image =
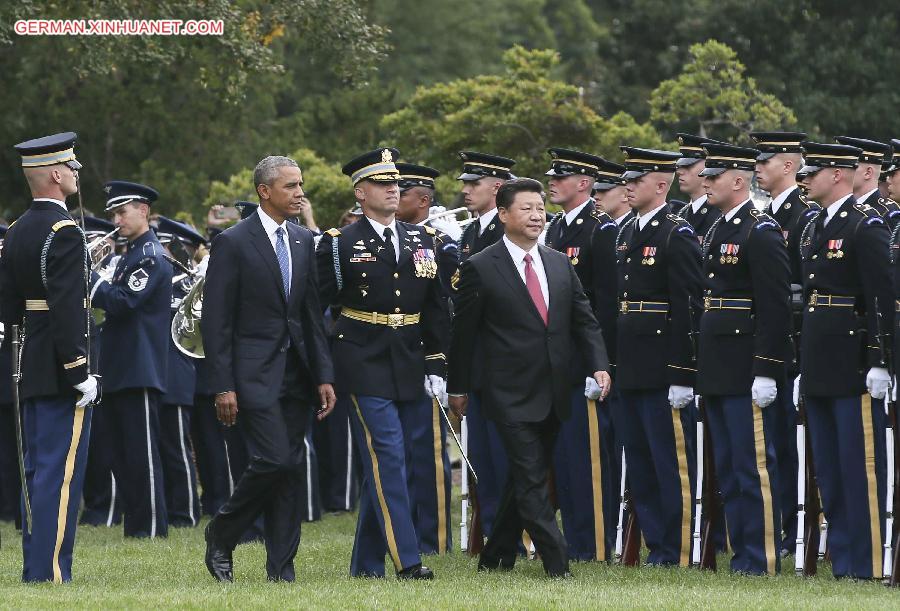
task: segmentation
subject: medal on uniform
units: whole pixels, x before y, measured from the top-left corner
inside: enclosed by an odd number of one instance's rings
[[[738,258],[737,254],[739,250],[740,246],[736,244],[724,243],[720,245],[720,252],[722,256],[720,256],[720,264],[738,264]]]
[[[842,239],[835,239],[828,241],[826,257],[829,259],[836,258],[843,258],[844,253],[841,249],[843,241]]]
[[[651,265],[651,266],[655,264],[655,255],[658,247],[652,247],[648,246],[643,248],[643,258],[641,264],[646,265]]]
[[[413,256],[415,276],[422,278],[433,278],[436,276],[437,268],[433,250],[420,248],[413,252]]]
[[[578,257],[580,253],[580,247],[569,247],[566,249],[566,253],[572,264],[573,265],[577,265],[579,261]]]

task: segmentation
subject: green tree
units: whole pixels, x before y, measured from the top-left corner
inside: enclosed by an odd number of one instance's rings
[[[398,146],[404,159],[424,162],[448,174],[459,171],[460,163],[457,152],[461,150],[480,150],[508,156],[517,160],[514,172],[519,175],[541,176],[548,166],[547,149],[553,145],[594,152],[615,159],[621,156],[618,145],[661,146],[661,139],[651,126],[638,124],[623,111],[611,119],[600,117],[585,104],[577,87],[551,76],[561,60],[557,52],[550,50],[527,50],[517,45],[503,55],[505,70],[501,75],[487,75],[419,88],[403,108],[384,117],[382,127],[390,142]],[[629,141],[616,140],[618,136],[634,139]],[[449,201],[448,194],[443,192],[445,202]]]
[[[753,78],[746,76],[746,69],[731,48],[715,40],[710,40],[704,43],[692,45],[690,49],[691,60],[677,77],[662,82],[650,96],[651,120],[671,128],[683,127],[700,135],[733,140],[744,140],[748,131],[793,127],[797,122],[793,112],[772,95],[761,91]]]
[[[324,160],[312,150],[302,147],[289,156],[297,162],[303,172],[304,190],[312,204],[317,224],[323,229],[336,226],[340,216],[354,205],[353,194],[349,178],[342,173],[339,164],[330,163]],[[244,167],[224,181],[213,181],[208,194],[203,203],[204,209],[216,204],[228,206],[239,200],[258,201],[253,182],[253,167]]]

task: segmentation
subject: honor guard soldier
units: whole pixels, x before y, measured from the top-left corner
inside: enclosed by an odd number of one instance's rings
[[[430,397],[423,391],[419,402],[407,408],[408,425],[403,431],[409,435],[405,440],[409,461],[407,465],[410,499],[413,509],[413,518],[421,554],[448,553],[451,543],[451,469],[446,440],[447,433],[445,423],[436,400]],[[437,232],[433,235],[444,298],[449,299],[451,291],[450,281],[458,266],[458,248],[456,243],[428,222],[428,214],[433,201],[435,189],[434,179],[439,176],[439,171],[429,167],[405,163],[395,163],[400,176],[399,186],[400,194],[396,216],[398,220],[421,227],[432,227]],[[440,397],[446,407],[446,397]]]
[[[900,139],[891,139],[892,151],[892,156],[891,163],[883,173],[889,195],[891,199],[895,200],[900,199],[900,172],[897,171],[900,170]]]
[[[121,523],[122,513],[122,501],[113,470],[114,457],[110,441],[109,420],[108,412],[100,407],[93,415],[91,425],[92,429],[84,487],[84,506],[79,519],[79,524],[110,527]],[[115,237],[111,233],[116,229],[114,224],[104,219],[92,216],[84,216],[84,228],[88,244],[92,244],[104,235],[109,242],[110,252],[99,264],[100,269],[113,269],[118,257],[114,252]],[[92,369],[98,370],[102,328],[102,311],[95,319],[92,334]]]
[[[385,148],[363,154],[347,163],[341,170],[350,177],[365,218],[342,229],[329,229],[318,245],[317,259],[323,304],[341,305],[333,351],[338,392],[351,395],[354,433],[364,470],[358,521],[350,569],[352,576],[383,577],[386,551],[400,579],[432,579],[434,573],[421,563],[407,486],[408,430],[424,388],[431,397],[444,395],[445,352],[448,330],[448,316],[440,282],[434,229],[396,221],[395,215],[399,202],[399,174],[394,162],[399,155],[397,149]]]
[[[164,257],[163,248],[149,224],[150,205],[159,197],[154,189],[140,184],[119,180],[106,183],[107,202],[106,211],[112,215],[121,237],[127,240],[127,246],[109,281],[93,271],[91,282],[91,297],[94,305],[106,312],[100,362],[104,386],[103,408],[110,417],[110,442],[114,445],[116,481],[122,489],[125,537],[166,537],[168,525],[160,451],[160,400],[167,388],[173,267]],[[130,358],[123,358],[123,350],[127,350]]]
[[[12,356],[11,341],[5,341],[0,346],[0,520],[14,522],[17,528],[21,527],[20,517],[21,485],[18,464],[15,426],[16,414],[13,404],[12,383]],[[0,256],[2,256],[2,241],[8,229],[7,225],[0,225]]]
[[[15,417],[22,411],[22,445],[25,482],[23,488],[23,582],[52,581],[56,583],[71,581],[76,526],[85,471],[93,403],[98,395],[97,379],[88,372],[87,290],[88,258],[84,235],[67,210],[65,199],[78,191],[78,170],[82,167],[74,154],[75,133],[67,132],[16,144],[33,200],[28,210],[8,229],[0,259],[0,317],[5,325],[6,343],[13,335],[13,326],[22,330],[23,344],[13,372],[22,376],[15,382],[19,393],[14,399]]]
[[[634,213],[628,203],[628,194],[624,181],[621,177],[625,170],[623,165],[600,158],[601,160],[594,185],[592,197],[594,198],[596,207],[608,215],[620,226]]]
[[[774,439],[775,411],[768,407],[776,400],[778,381],[785,378],[785,361],[789,358],[790,300],[790,264],[781,229],[771,216],[757,210],[750,199],[750,186],[759,150],[707,142],[705,168],[702,173],[709,203],[722,213],[704,237],[702,254],[705,289],[699,339],[698,388],[706,403],[705,415],[713,445],[716,473],[723,496],[728,535],[733,552],[731,571],[750,574],[776,574],[780,564],[781,528],[780,498],[773,488],[777,483]]]
[[[571,418],[562,421],[554,452],[555,487],[570,560],[606,560],[614,542],[617,478],[614,455],[615,444],[609,405],[597,402],[599,390],[581,354],[574,351],[570,356]],[[602,159],[594,155],[569,149],[551,148],[548,152],[551,158],[551,168],[545,173],[549,178],[549,195],[551,203],[561,206],[563,210],[554,216],[546,230],[545,245],[566,254],[576,273],[599,321],[605,321],[604,339],[616,320],[616,281],[615,242],[618,226],[607,214],[596,209],[591,193]]]
[[[480,395],[482,373],[484,368],[480,349],[476,349],[472,367],[472,383],[464,425],[469,459],[478,477],[477,494],[482,531],[485,536],[490,536],[503,487],[507,479],[508,464],[502,441],[493,422],[486,419],[482,413]],[[497,219],[496,194],[501,185],[513,177],[511,169],[515,164],[514,160],[495,155],[462,150],[459,155],[463,163],[463,170],[457,179],[463,183],[462,191],[467,209],[478,217],[464,229],[459,242],[459,264],[501,239],[503,235],[503,224]],[[454,292],[459,274],[454,274]]]
[[[884,198],[880,193],[878,184],[883,164],[892,157],[892,147],[884,143],[866,139],[841,136],[835,138],[836,142],[843,145],[859,148],[861,152],[859,158],[859,162],[854,179],[853,192],[854,197],[859,204],[872,206],[876,211],[886,222],[891,230],[900,223],[900,205],[891,199]]]
[[[705,167],[704,162],[705,154],[703,148],[703,143],[717,141],[702,137],[684,133],[677,134],[681,156],[677,163],[676,174],[680,190],[691,198],[690,202],[674,212],[690,223],[694,230],[699,244],[703,237],[719,215],[719,211],[708,203],[706,194],[703,189],[703,180],[699,174]]]
[[[758,186],[773,198],[764,211],[779,224],[787,246],[791,272],[792,312],[791,345],[792,350],[786,369],[786,378],[777,382],[778,397],[772,408],[775,413],[774,440],[779,471],[778,493],[781,501],[783,538],[782,555],[793,554],[796,542],[797,514],[797,486],[798,464],[796,433],[797,417],[792,398],[794,380],[799,373],[799,350],[803,308],[802,289],[802,264],[800,254],[800,237],[807,223],[815,217],[816,206],[809,204],[803,198],[795,176],[802,165],[802,144],[807,134],[798,132],[751,132],[750,135],[760,153],[757,157],[755,169]]]
[[[167,512],[169,525],[173,527],[192,527],[199,523],[200,512],[196,473],[193,457],[194,453],[190,435],[196,383],[196,358],[190,356],[176,345],[170,333],[169,338],[167,390],[160,398],[160,454],[164,479]],[[173,271],[171,308],[171,317],[175,314],[190,290],[203,274],[198,276],[193,261],[196,250],[207,243],[205,238],[189,226],[160,215],[157,220],[156,232],[160,242],[172,258],[170,262]]]
[[[812,197],[824,207],[808,225],[801,238],[806,307],[804,311],[799,388],[804,397],[816,476],[828,525],[828,543],[834,576],[866,579],[882,577],[881,546],[885,490],[879,483],[885,477],[884,412],[876,400],[884,400],[890,383],[886,356],[879,347],[879,334],[893,329],[893,295],[888,256],[889,231],[886,222],[871,208],[858,203],[853,196],[854,176],[862,150],[851,146],[804,142],[804,183]],[[867,389],[874,401],[861,400]]]
[[[626,157],[624,178],[635,217],[625,221],[617,235],[617,246],[620,310],[617,327],[617,356],[616,381],[623,407],[624,434],[629,486],[641,531],[649,549],[648,565],[690,565],[692,498],[695,462],[691,447],[692,414],[684,408],[692,402],[696,370],[691,347],[691,302],[698,300],[701,291],[699,245],[689,223],[671,211],[665,200],[675,175],[678,153],[622,146]]]

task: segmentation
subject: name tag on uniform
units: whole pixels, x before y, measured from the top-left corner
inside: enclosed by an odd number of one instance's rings
[[[351,263],[366,262],[372,262],[377,261],[377,257],[373,256],[372,254],[367,252],[359,253],[358,252],[357,256],[353,256],[349,259]]]

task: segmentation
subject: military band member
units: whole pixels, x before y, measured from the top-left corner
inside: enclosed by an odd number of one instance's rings
[[[93,304],[106,312],[102,340],[100,364],[104,387],[103,408],[110,417],[110,443],[114,446],[116,480],[122,491],[125,537],[166,537],[168,529],[164,482],[160,454],[160,398],[167,388],[170,333],[170,308],[172,292],[172,267],[163,256],[163,248],[149,224],[150,205],[158,199],[158,192],[144,185],[125,181],[109,181],[105,186],[107,197],[106,211],[112,215],[120,237],[127,240],[126,252],[121,256],[110,280],[92,271],[91,296]],[[122,356],[123,349],[128,349],[128,359]]]
[[[884,400],[890,381],[885,354],[879,349],[878,334],[893,328],[893,293],[887,252],[890,232],[884,220],[874,210],[857,202],[853,196],[854,176],[862,150],[851,146],[804,142],[804,182],[812,198],[824,205],[814,221],[808,224],[801,239],[806,307],[804,312],[799,390],[803,393],[817,479],[828,524],[828,543],[834,576],[864,579],[882,577],[882,523],[885,496],[884,411],[877,403],[861,400],[867,389],[873,399]],[[880,326],[876,310],[882,313]]]
[[[86,273],[88,260],[84,235],[69,213],[64,200],[78,191],[78,171],[81,167],[74,154],[75,133],[66,132],[21,143],[15,146],[22,159],[23,170],[33,197],[32,205],[7,231],[0,260],[0,313],[8,336],[14,324],[22,327],[24,342],[21,355],[21,380],[18,391],[23,415],[23,440],[27,497],[30,501],[31,523],[23,519],[23,582],[51,581],[58,583],[71,581],[75,533],[85,471],[93,403],[98,393],[97,379],[88,373]]]
[[[386,551],[400,579],[433,579],[433,572],[421,563],[407,485],[406,445],[408,418],[424,389],[432,397],[444,394],[448,316],[440,282],[435,229],[396,221],[400,176],[394,162],[399,155],[397,149],[386,148],[366,153],[348,162],[342,170],[351,179],[357,201],[361,204],[365,218],[342,229],[329,229],[318,245],[317,260],[323,304],[341,305],[333,351],[338,392],[351,395],[354,434],[364,470],[358,521],[350,569],[351,576],[383,577]]]
[[[609,405],[598,402],[599,393],[582,354],[576,351],[570,354],[571,417],[562,422],[554,453],[554,483],[570,560],[606,560],[614,539],[615,525],[614,520],[617,483],[614,454],[615,444]],[[545,245],[567,255],[597,316],[612,326],[616,315],[616,269],[614,243],[618,227],[608,215],[596,209],[591,193],[602,159],[594,155],[569,149],[551,148],[548,152],[551,158],[551,168],[545,173],[549,178],[549,199],[563,209],[555,215],[546,230]]]
[[[445,423],[436,400],[423,391],[419,400],[405,409],[402,416],[408,420],[404,429],[408,460],[407,469],[410,499],[413,509],[413,519],[419,544],[421,554],[447,553],[451,548],[451,522],[450,518],[451,478],[450,460],[447,451],[447,435]],[[434,198],[435,182],[439,172],[430,167],[404,163],[395,163],[400,176],[399,187],[400,193],[396,218],[400,221],[422,227],[431,225],[427,223],[428,213]],[[458,265],[458,249],[456,243],[436,228],[434,237],[444,297],[449,298],[451,290],[450,280]],[[440,397],[447,407],[446,397]]]
[[[854,180],[853,191],[854,197],[858,204],[872,206],[888,225],[889,229],[893,229],[900,221],[900,206],[893,200],[884,198],[879,191],[879,180],[884,162],[892,157],[892,147],[884,143],[866,139],[842,136],[834,138],[837,143],[861,149],[859,161]]]
[[[500,240],[503,234],[503,224],[497,219],[496,194],[501,185],[512,177],[511,169],[515,164],[514,160],[495,155],[468,151],[459,152],[464,167],[458,178],[463,184],[462,190],[466,207],[479,218],[467,226],[459,240],[459,261],[460,265],[471,256]],[[483,416],[481,406],[481,377],[484,367],[482,351],[476,348],[472,366],[472,390],[470,394],[466,416],[468,455],[479,479],[477,490],[482,529],[485,536],[490,536],[503,485],[507,478],[508,463],[503,444],[494,424]]]
[[[160,421],[160,450],[169,525],[175,527],[191,527],[199,524],[200,512],[196,470],[193,458],[194,453],[190,435],[196,385],[196,359],[187,355],[177,347],[170,334],[169,343],[167,391],[161,396]],[[160,215],[157,221],[157,235],[166,250],[182,267],[172,263],[173,275],[172,287],[171,316],[174,317],[179,307],[197,279],[184,269],[193,269],[193,254],[207,241],[189,226]]]
[[[624,222],[617,235],[616,250],[618,261],[620,312],[618,320],[616,381],[623,408],[624,433],[629,485],[641,531],[649,549],[648,564],[689,566],[690,561],[692,498],[695,459],[691,447],[692,416],[686,408],[692,401],[696,370],[691,347],[690,301],[700,298],[699,244],[689,223],[671,211],[665,199],[675,175],[678,153],[622,146],[626,157],[624,178],[635,217]]]
[[[705,168],[704,162],[705,154],[703,148],[704,142],[717,142],[707,138],[679,132],[678,138],[681,157],[677,163],[676,174],[680,190],[691,198],[690,202],[675,212],[690,223],[694,229],[698,242],[702,242],[703,237],[720,214],[719,210],[709,204],[703,188],[703,180],[700,176],[700,172]]]
[[[704,281],[704,309],[699,334],[698,387],[706,402],[705,416],[713,442],[716,471],[723,497],[729,541],[733,551],[731,571],[750,574],[776,574],[780,564],[781,528],[780,500],[774,489],[777,484],[774,439],[775,412],[769,408],[777,396],[777,381],[785,378],[785,361],[789,358],[790,300],[790,263],[780,227],[770,216],[757,210],[750,199],[750,186],[759,150],[707,142],[703,185],[710,203],[723,213],[706,234],[702,249]]]
[[[793,382],[799,372],[799,348],[802,319],[802,263],[800,255],[800,237],[806,225],[815,215],[815,208],[802,199],[796,179],[797,172],[802,166],[802,142],[807,136],[803,132],[751,132],[750,135],[759,151],[755,167],[758,186],[773,198],[764,211],[779,224],[787,246],[791,272],[792,310],[792,351],[786,369],[786,378],[777,380],[778,397],[772,407],[775,414],[773,433],[779,474],[778,493],[781,501],[783,538],[782,545],[783,554],[793,553],[796,542],[798,456],[796,436],[796,410],[792,400]]]

